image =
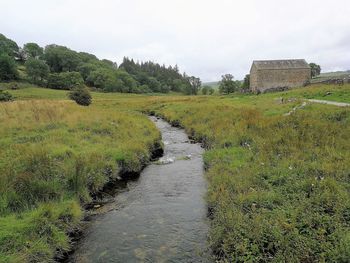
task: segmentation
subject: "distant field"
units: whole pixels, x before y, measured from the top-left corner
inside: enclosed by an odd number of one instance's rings
[[[275,96],[279,94],[289,98],[294,97],[298,98],[315,99],[326,100],[350,103],[350,84],[345,84],[340,86],[338,85],[331,85],[333,84],[327,85],[314,84],[307,87],[298,89],[293,89],[287,92],[276,93],[272,93],[271,96]]]
[[[214,81],[216,82],[206,82],[201,85],[205,86],[209,86],[215,89],[216,90],[220,89],[219,88],[219,81]]]
[[[279,92],[266,94],[259,97],[264,98],[276,98],[280,97],[293,98],[319,99],[350,103],[350,84],[346,84],[342,86],[334,85],[322,85],[317,84],[303,88],[295,89],[285,92]],[[44,99],[67,100],[67,91],[63,90],[56,90],[44,88],[40,88],[35,86],[29,85],[17,90],[9,90],[9,92],[15,96],[19,100]],[[112,100],[120,98],[130,98],[155,97],[156,94],[143,95],[133,94],[110,93],[92,92],[92,95],[95,100]],[[255,98],[255,95],[235,94],[228,96],[233,96],[238,98]],[[158,95],[160,97],[168,97],[169,95],[177,97],[183,97],[175,93],[166,95],[162,94]]]
[[[311,80],[312,83],[324,81],[331,79],[345,79],[343,78],[349,79],[350,77],[350,71],[338,71],[340,72],[335,72],[321,73],[320,75],[316,77]]]

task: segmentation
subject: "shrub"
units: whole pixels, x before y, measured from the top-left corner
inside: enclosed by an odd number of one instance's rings
[[[12,95],[9,92],[5,91],[1,91],[0,89],[0,102],[2,102],[13,101],[14,99]]]
[[[210,86],[207,85],[203,86],[203,87],[201,91],[203,95],[209,95],[207,94],[212,95],[214,93],[214,89]]]
[[[91,104],[92,100],[92,98],[88,89],[84,87],[80,86],[71,91],[69,94],[69,98],[72,100],[73,100],[78,104],[84,106],[88,106]]]

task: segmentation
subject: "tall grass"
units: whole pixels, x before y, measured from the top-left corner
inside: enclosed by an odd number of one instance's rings
[[[288,116],[283,115],[300,102],[294,100],[288,103],[276,102],[271,94],[239,98],[184,98],[161,103],[148,107],[174,124],[183,126],[193,138],[203,143],[208,150],[204,156],[209,186],[207,197],[212,218],[210,236],[210,243],[219,261],[234,262],[349,262],[350,258],[350,150],[350,109],[344,109],[322,105],[309,105]]]
[[[0,258],[5,262],[42,262],[51,260],[56,249],[65,250],[69,249],[69,240],[66,234],[78,223],[81,215],[79,204],[90,201],[92,195],[99,191],[109,181],[115,179],[119,173],[139,172],[150,158],[155,145],[159,145],[160,133],[146,117],[138,113],[124,111],[112,108],[106,109],[94,107],[80,107],[71,102],[65,101],[31,100],[0,104],[0,250]]]
[[[37,101],[22,101],[0,104],[0,124],[0,144],[0,262],[49,261],[57,247],[60,252],[68,248],[67,232],[78,224],[81,213],[79,203],[88,201],[92,193],[98,191],[105,182],[121,171],[138,171],[148,159],[152,146],[159,138],[159,134],[147,119],[134,110],[157,113],[175,125],[183,126],[192,138],[202,142],[207,149],[204,157],[206,172],[209,184],[207,197],[211,220],[210,243],[219,262],[350,262],[350,238],[350,109],[324,105],[309,104],[288,116],[283,116],[302,103],[301,99],[325,97],[334,100],[349,102],[350,86],[337,87],[322,85],[283,92],[259,95],[201,96],[196,97],[176,96],[148,96],[93,93],[93,106],[83,109],[67,101],[63,93],[35,88],[12,91],[18,99],[42,99]]]

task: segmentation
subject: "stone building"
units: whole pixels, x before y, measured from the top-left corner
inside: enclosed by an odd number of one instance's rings
[[[310,81],[311,77],[311,69],[307,62],[303,59],[295,59],[291,60],[267,60],[253,61],[250,72],[250,89],[254,92],[265,92],[277,90],[284,90],[290,88],[296,87],[300,87],[304,85]]]

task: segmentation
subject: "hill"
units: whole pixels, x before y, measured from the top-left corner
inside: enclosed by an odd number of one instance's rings
[[[350,79],[350,70],[346,70],[348,71],[344,71],[328,72],[322,73],[319,75],[315,77],[311,80],[312,83],[316,83],[325,81],[335,79]]]
[[[44,48],[35,43],[25,43],[23,47],[19,47],[16,42],[0,34],[0,81],[9,81],[18,80],[27,82],[41,86],[56,89],[71,89],[76,86],[83,85],[105,92],[140,93],[155,93],[182,92],[188,94],[196,93],[200,87],[194,83],[198,83],[199,79],[193,76],[188,76],[184,73],[180,72],[178,66],[165,66],[151,61],[143,62],[135,62],[133,59],[125,57],[120,65],[113,61],[105,59],[98,59],[95,55],[84,52],[77,52],[67,47],[54,44],[47,45]]]

